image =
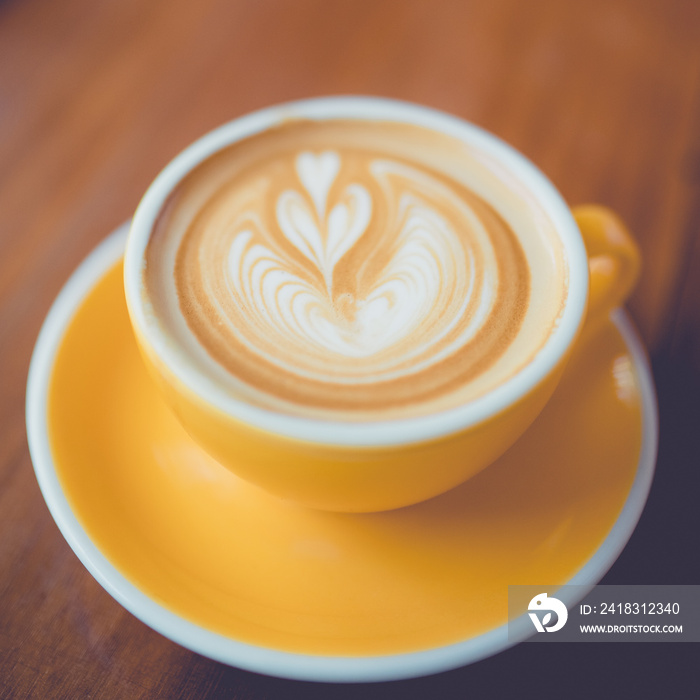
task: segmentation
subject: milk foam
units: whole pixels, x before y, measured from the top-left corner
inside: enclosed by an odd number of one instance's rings
[[[510,203],[506,209],[516,226],[460,176],[454,177],[450,148],[430,143],[434,136],[412,127],[348,123],[312,124],[301,122],[233,146],[196,168],[175,193],[158,223],[148,251],[145,284],[157,318],[214,380],[228,386],[233,394],[269,409],[305,415],[334,415],[353,420],[413,415],[445,408],[470,399],[509,377],[533,357],[553,329],[566,289],[557,250],[552,256],[551,235],[534,215],[519,219],[532,201]],[[455,162],[480,185],[499,178],[465,162],[461,153]],[[539,231],[524,239],[534,221]]]

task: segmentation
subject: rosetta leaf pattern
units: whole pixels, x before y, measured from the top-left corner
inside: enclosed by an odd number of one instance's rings
[[[295,163],[300,188],[283,190],[276,198],[275,221],[285,239],[320,273],[317,277],[297,274],[298,268],[280,247],[274,253],[248,228],[236,233],[229,251],[228,268],[232,288],[252,318],[262,337],[279,337],[288,349],[304,354],[312,351],[365,360],[374,356],[383,364],[382,353],[403,343],[406,348],[405,360],[428,356],[430,343],[437,344],[450,335],[470,302],[473,290],[466,278],[448,290],[442,281],[462,279],[460,270],[473,268],[473,261],[446,220],[416,192],[425,184],[411,181],[413,171],[395,170],[400,167],[384,161],[378,171],[393,173],[409,189],[394,197],[392,256],[358,297],[345,293],[334,297],[333,274],[339,262],[365,234],[372,218],[373,204],[369,189],[355,182],[336,187],[342,164],[339,154],[327,150],[319,154],[299,153]],[[474,314],[476,323],[490,305],[489,299],[480,299]],[[428,324],[433,329],[423,342],[418,329]],[[386,192],[388,180],[376,191]]]

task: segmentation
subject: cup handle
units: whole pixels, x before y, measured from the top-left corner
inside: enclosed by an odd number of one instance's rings
[[[588,310],[584,330],[588,332],[605,320],[611,311],[624,303],[635,285],[640,271],[641,257],[637,244],[620,218],[611,210],[605,207],[596,205],[584,205],[573,208],[572,212],[583,238],[589,256],[589,273],[590,277]]]

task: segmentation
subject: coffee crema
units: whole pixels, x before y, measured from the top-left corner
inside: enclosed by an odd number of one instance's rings
[[[156,323],[185,350],[190,361],[233,396],[273,411],[320,418],[361,421],[415,416],[447,409],[477,398],[507,380],[529,363],[549,338],[565,302],[567,283],[563,248],[549,220],[530,193],[503,165],[456,139],[415,126],[358,120],[292,121],[229,146],[200,164],[177,186],[159,216],[147,250],[143,285]]]

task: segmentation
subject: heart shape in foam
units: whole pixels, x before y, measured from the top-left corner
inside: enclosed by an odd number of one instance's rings
[[[298,177],[312,199],[320,219],[324,219],[328,192],[340,169],[341,164],[339,155],[332,151],[326,151],[317,155],[310,152],[302,152],[297,158],[295,164]]]
[[[372,217],[372,198],[366,187],[352,182],[343,189],[327,215],[329,194],[341,167],[340,157],[332,151],[316,155],[306,152],[296,158],[296,173],[307,194],[287,189],[278,196],[275,211],[277,223],[284,237],[321,273],[322,285],[318,275],[297,275],[298,263],[267,247],[247,228],[236,234],[228,252],[228,274],[230,286],[252,318],[244,341],[259,352],[273,339],[312,363],[322,363],[328,352],[363,362],[347,371],[358,376],[367,369],[367,361],[389,369],[398,359],[417,358],[440,343],[463,317],[474,291],[469,270],[473,270],[473,255],[466,251],[448,222],[415,191],[405,191],[395,200],[393,256],[363,293],[333,295],[333,272],[338,262],[363,236]],[[489,299],[475,310],[475,323],[488,311]],[[466,256],[467,266],[457,263]],[[261,343],[249,342],[257,336]]]

